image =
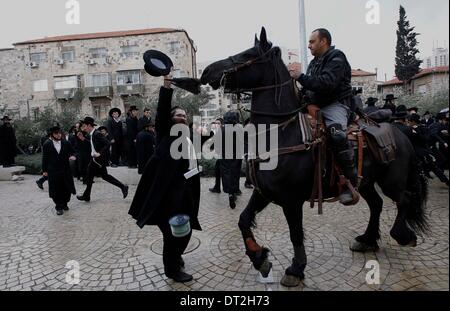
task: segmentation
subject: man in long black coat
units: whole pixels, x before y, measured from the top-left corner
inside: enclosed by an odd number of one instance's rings
[[[136,138],[138,133],[138,117],[137,119],[138,108],[135,106],[131,106],[129,110],[129,114],[126,120],[127,131],[126,136],[127,136],[128,150],[128,168],[137,168],[136,142]]]
[[[78,200],[89,202],[90,198],[93,181],[95,176],[100,176],[106,181],[121,189],[124,198],[126,198],[128,194],[128,186],[123,184],[115,178],[107,173],[107,169],[109,157],[109,150],[110,144],[106,137],[99,131],[95,129],[95,123],[94,119],[90,117],[86,117],[83,121],[82,130],[87,132],[90,137],[91,151],[91,159],[88,166],[87,173],[87,186],[82,196],[77,196]]]
[[[107,122],[107,126],[108,132],[111,138],[111,167],[115,167],[119,165],[122,152],[123,138],[123,127],[121,119],[120,121],[121,111],[119,108],[112,108],[109,112],[110,117]]]
[[[16,146],[17,140],[16,141],[15,131],[11,123],[12,119],[7,116],[5,116],[0,120],[4,122],[0,127],[0,165],[7,167],[13,166],[15,163],[16,150]]]
[[[136,142],[136,146],[138,166],[138,174],[142,174],[146,165],[148,161],[154,153],[155,141],[154,126],[149,119],[146,124],[142,124],[143,128],[137,136]]]
[[[163,256],[164,267],[166,276],[178,282],[189,282],[193,277],[183,271],[184,263],[181,257],[189,242],[192,232],[184,237],[173,237],[169,223],[169,219],[180,214],[184,214],[190,216],[190,225],[192,229],[201,230],[198,218],[200,195],[200,178],[198,174],[186,179],[184,175],[190,170],[192,161],[185,159],[175,160],[170,153],[171,144],[179,137],[170,136],[170,130],[172,125],[180,123],[187,125],[186,118],[186,112],[182,109],[177,108],[171,109],[171,103],[173,91],[170,87],[170,82],[166,81],[160,91],[155,123],[156,131],[156,146],[154,155],[146,165],[135,194],[129,213],[137,222],[138,227],[142,228],[146,225],[157,225],[161,231],[164,239]]]
[[[69,160],[75,160],[74,156],[75,152],[69,142],[61,139],[62,137],[61,131],[59,127],[55,126],[50,129],[50,139],[45,142],[43,146],[42,167],[43,175],[48,177],[49,195],[54,201],[57,215],[63,215],[64,211],[69,209],[67,205],[70,200],[71,194],[76,194],[72,173],[71,172]]]
[[[150,108],[144,108],[143,116],[138,120],[138,127],[137,129],[139,134],[142,130],[143,130],[144,126],[148,124],[151,120],[151,113]]]

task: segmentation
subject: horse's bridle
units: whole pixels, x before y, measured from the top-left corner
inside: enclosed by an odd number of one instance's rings
[[[270,62],[272,59],[266,56],[270,54],[273,50],[273,47],[267,51],[261,54],[257,57],[249,60],[245,62],[239,62],[235,60],[233,56],[227,57],[235,66],[229,69],[223,71],[222,76],[220,82],[220,86],[223,87],[226,93],[240,94],[248,92],[260,91],[281,88],[293,82],[291,78],[286,81],[281,83],[276,83],[271,85],[259,87],[243,89],[238,88],[234,90],[230,91],[226,91],[226,80],[228,75],[237,72],[242,69],[250,66],[254,64]]]

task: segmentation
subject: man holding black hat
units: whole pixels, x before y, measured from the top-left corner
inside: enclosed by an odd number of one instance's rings
[[[55,126],[49,129],[50,139],[45,142],[43,146],[42,165],[43,176],[48,177],[49,193],[49,197],[53,199],[57,215],[63,215],[63,213],[69,209],[67,205],[70,200],[71,194],[76,194],[76,192],[69,160],[75,160],[74,154],[76,153],[68,141],[62,139],[62,134],[59,126]]]
[[[120,120],[121,112],[120,108],[112,108],[109,112],[110,117],[107,123],[108,132],[111,138],[111,167],[117,167],[120,163],[120,158],[122,153],[123,137],[123,130],[122,121]]]
[[[88,133],[90,137],[91,153],[91,160],[88,166],[87,175],[87,186],[82,196],[76,196],[80,200],[89,202],[94,176],[101,176],[102,179],[118,187],[122,190],[123,198],[126,198],[128,194],[128,186],[125,185],[112,176],[108,174],[107,170],[109,149],[110,143],[98,130],[94,130],[96,125],[94,119],[90,117],[86,117],[83,121],[82,130]]]
[[[12,119],[6,115],[0,120],[4,123],[0,127],[0,165],[3,165],[3,167],[10,167],[15,165],[16,147],[17,139],[16,141],[15,131],[11,123]]]
[[[138,119],[137,117],[139,109],[135,106],[130,106],[128,116],[126,120],[127,131],[126,136],[127,136],[128,150],[128,168],[137,168],[136,142],[136,138],[138,133]]]
[[[136,141],[136,145],[138,168],[138,174],[142,174],[145,166],[153,154],[154,152],[155,142],[154,123],[147,119],[147,123],[142,123],[143,128],[142,129],[137,136]]]

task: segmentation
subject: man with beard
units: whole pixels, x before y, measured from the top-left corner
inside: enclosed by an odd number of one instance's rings
[[[17,139],[16,141],[15,131],[11,123],[12,119],[6,115],[0,120],[4,122],[0,127],[0,165],[3,165],[3,167],[10,167],[15,165],[16,147]]]
[[[70,210],[67,205],[70,200],[71,194],[76,194],[72,173],[71,172],[69,160],[75,160],[73,148],[68,141],[62,139],[62,135],[60,127],[56,126],[49,129],[50,139],[45,142],[43,146],[42,166],[43,176],[48,177],[49,191],[49,196],[54,202],[57,215],[63,215],[64,211]]]
[[[201,230],[198,218],[198,214],[200,198],[200,178],[198,173],[191,176],[185,173],[195,171],[197,164],[191,141],[188,136],[180,139],[186,139],[190,147],[193,156],[188,158],[174,159],[170,152],[172,143],[180,137],[170,136],[171,127],[176,124],[182,124],[187,126],[187,116],[185,111],[179,107],[170,108],[173,92],[170,81],[171,76],[165,76],[164,86],[160,90],[155,126],[156,132],[156,146],[154,155],[146,165],[135,194],[129,213],[137,222],[138,227],[142,228],[146,225],[157,225],[163,234],[163,259],[165,275],[177,282],[190,282],[193,276],[184,272],[184,263],[182,256],[189,242],[192,231],[182,237],[174,237],[169,220],[175,216],[183,214],[189,216],[190,229]]]
[[[82,196],[77,196],[78,200],[89,202],[93,181],[95,176],[101,176],[102,179],[116,186],[121,189],[124,200],[128,194],[128,186],[125,185],[112,176],[108,174],[107,169],[110,143],[104,135],[99,131],[95,129],[96,125],[94,119],[90,117],[86,117],[83,121],[82,130],[88,133],[90,137],[91,153],[91,160],[89,163],[87,171],[87,186]]]
[[[138,108],[135,106],[131,106],[129,110],[129,114],[126,120],[127,131],[126,136],[127,136],[128,150],[128,168],[137,168],[136,143],[136,139],[138,132],[138,117],[137,119],[138,112]]]
[[[138,174],[142,174],[145,166],[153,154],[154,153],[155,141],[154,124],[149,119],[146,124],[142,124],[143,128],[137,136],[136,142],[136,146],[138,166]]]
[[[111,138],[111,167],[116,167],[120,164],[120,160],[122,151],[123,139],[123,130],[122,121],[120,120],[121,112],[120,108],[112,108],[109,112],[110,117],[107,123],[107,128]]]

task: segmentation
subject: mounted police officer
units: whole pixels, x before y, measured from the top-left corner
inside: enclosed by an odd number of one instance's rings
[[[309,65],[306,74],[301,74],[301,66],[298,62],[288,66],[291,77],[297,80],[303,87],[310,102],[319,106],[321,110],[328,132],[330,144],[337,161],[345,176],[356,190],[358,178],[354,158],[354,151],[348,141],[346,131],[351,113],[352,101],[351,72],[351,67],[344,53],[333,46],[331,46],[332,38],[328,30],[320,28],[312,32],[309,41],[309,48],[314,58]],[[359,198],[358,195],[354,198],[350,189],[345,189],[340,196],[340,202],[345,205],[349,205],[356,204]]]

